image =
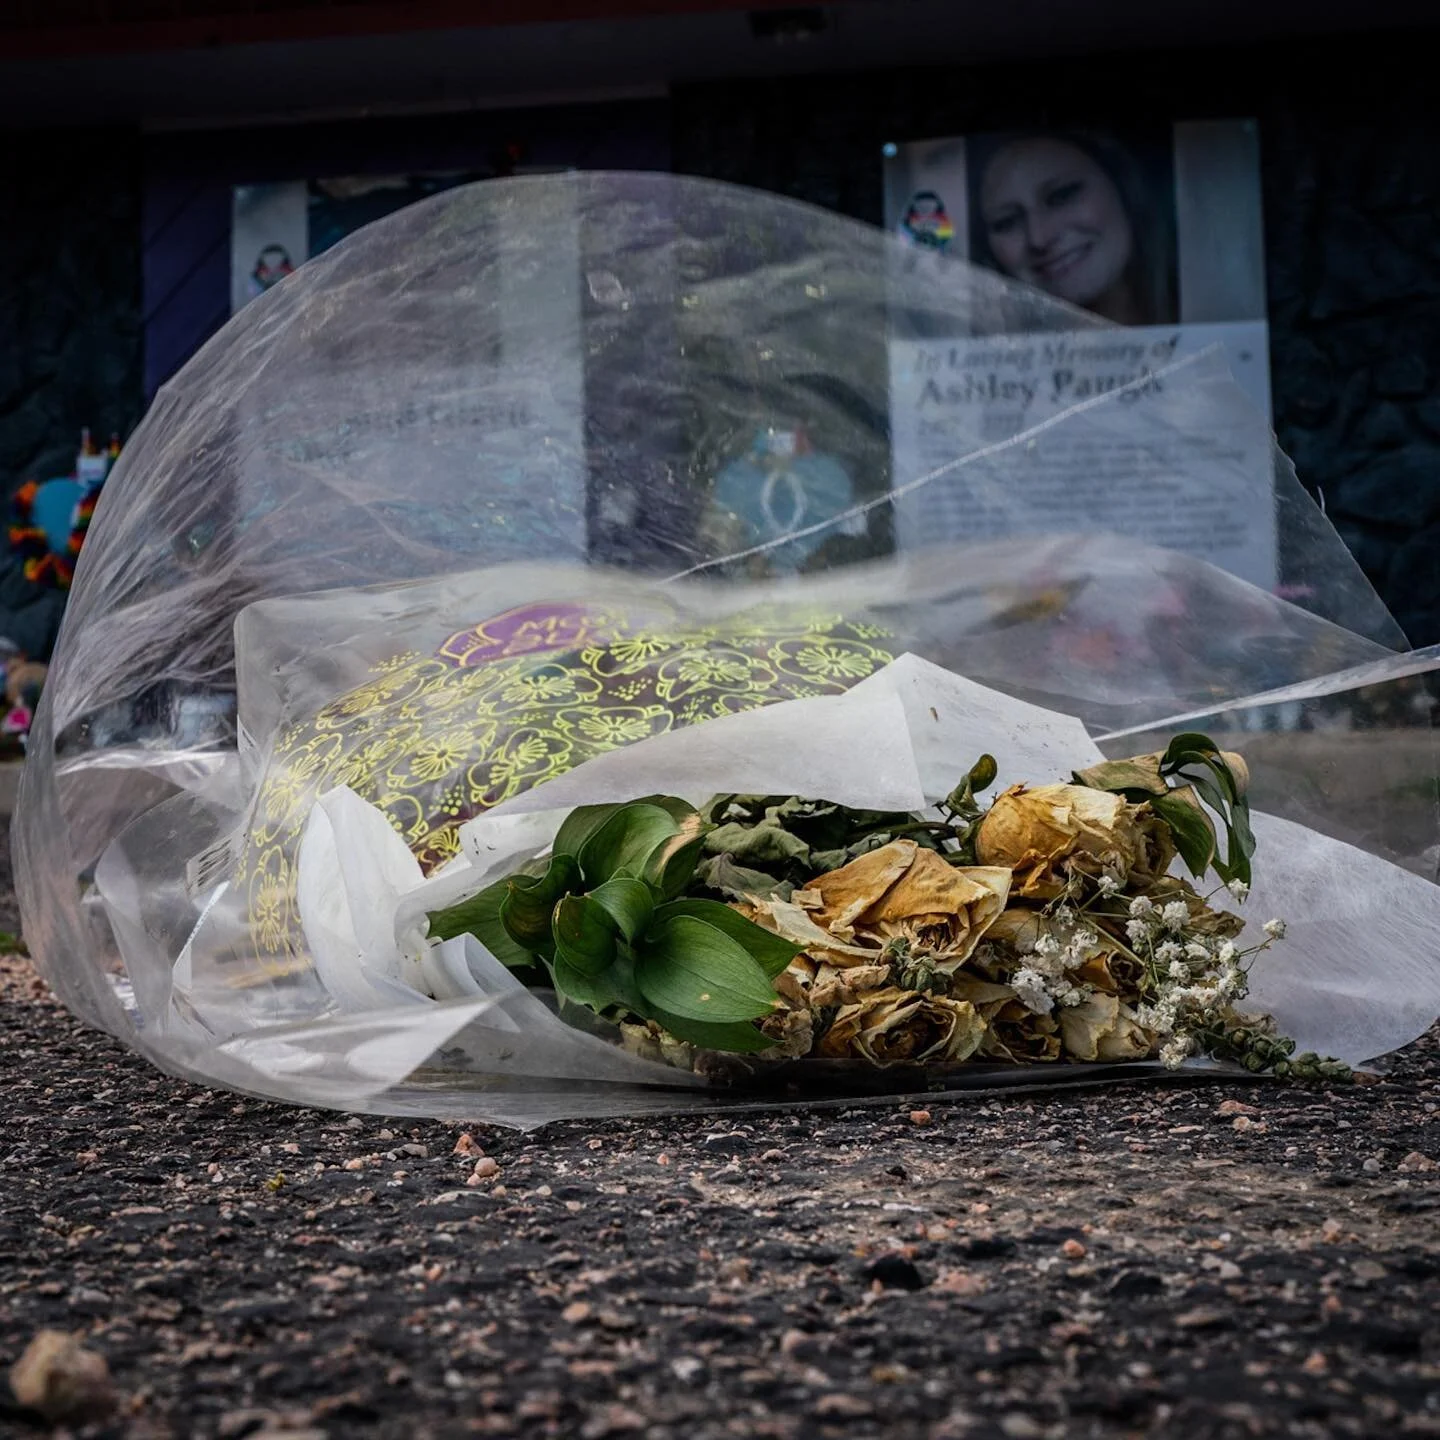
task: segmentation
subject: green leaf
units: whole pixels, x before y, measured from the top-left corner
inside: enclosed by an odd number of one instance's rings
[[[640,878],[648,861],[658,848],[679,832],[679,823],[664,809],[656,805],[636,803],[622,806],[601,823],[585,841],[579,853],[579,864],[588,885],[594,887],[618,875]]]
[[[665,810],[675,822],[676,831],[653,851],[647,860],[641,877],[659,892],[663,899],[672,899],[682,893],[693,877],[695,867],[703,850],[704,836],[708,827],[701,813],[684,801],[670,796],[657,796],[638,803],[653,804]]]
[[[998,766],[994,757],[987,753],[982,755],[968,773],[968,779],[972,793],[988,789],[994,782],[998,773]]]
[[[585,843],[596,830],[618,810],[623,807],[615,803],[580,806],[567,815],[555,837],[552,848],[552,854],[567,854],[578,858]]]
[[[598,975],[613,963],[617,946],[617,927],[609,912],[589,896],[572,894],[561,898],[554,908],[551,926],[556,960],[587,976]]]
[[[1154,810],[1169,826],[1179,854],[1195,877],[1202,878],[1215,856],[1216,838],[1212,824],[1202,810],[1172,792],[1166,795],[1153,797],[1150,802]]]
[[[1110,792],[1140,791],[1147,795],[1163,795],[1168,788],[1158,769],[1129,759],[1104,762],[1074,773],[1073,778],[1076,784]]]
[[[1202,779],[1208,784],[1207,801],[1222,816],[1228,812],[1229,807],[1239,801],[1239,795],[1229,768],[1221,762],[1198,756],[1186,761],[1184,766],[1170,772],[1172,781],[1178,784],[1195,784],[1197,789],[1203,789],[1198,782]],[[1213,802],[1208,799],[1209,792],[1217,797]]]
[[[1160,760],[1162,770],[1173,769],[1184,763],[1186,759],[1220,754],[1219,748],[1212,738],[1200,732],[1183,732],[1173,736]]]
[[[709,854],[728,854],[737,862],[752,865],[762,865],[794,859],[804,862],[809,859],[810,845],[781,827],[777,820],[769,820],[753,826],[732,822],[716,827],[705,836],[704,847]]]
[[[772,1010],[776,996],[763,969],[738,942],[716,926],[682,913],[650,928],[644,946],[636,951],[636,982],[647,1003],[684,1019],[721,1022],[757,1018]]]
[[[663,906],[655,912],[655,924],[660,925],[678,916],[686,916],[713,925],[741,945],[771,981],[783,972],[803,948],[784,939],[750,920],[729,906],[719,902],[696,899],[684,899]]]
[[[1167,752],[1167,757],[1173,752],[1176,764],[1170,772],[1173,779],[1189,784],[1220,818],[1226,830],[1226,856],[1222,861],[1217,853],[1212,863],[1221,880],[1242,879],[1248,884],[1251,878],[1250,858],[1255,851],[1255,840],[1249,823],[1248,804],[1230,767],[1221,754],[1205,736],[1188,735],[1177,737]]]
[[[463,934],[473,934],[502,963],[514,969],[534,964],[534,954],[516,942],[507,931],[501,919],[501,906],[509,892],[509,878],[488,887],[472,897],[455,905],[432,913],[428,917],[430,938],[447,940]]]
[[[622,946],[617,949],[615,963],[605,978],[615,991],[616,1004],[638,1017],[648,1016],[652,1008],[647,1004],[636,983],[636,959],[634,950],[628,946]]]
[[[1197,771],[1177,772],[1177,777],[1194,789],[1199,796],[1223,821],[1227,816],[1230,807],[1230,803],[1210,774]]]
[[[1256,840],[1249,822],[1248,806],[1243,801],[1233,807],[1231,827],[1235,837],[1239,841],[1240,853],[1247,859],[1255,854]]]
[[[699,811],[688,802],[678,797],[663,795],[651,795],[638,798],[632,803],[652,805],[665,810],[676,822],[683,831],[692,822],[699,823],[702,818]]]
[[[1237,805],[1232,814],[1232,823],[1227,826],[1227,854],[1224,862],[1216,860],[1215,869],[1223,880],[1239,879],[1249,884],[1252,878],[1250,859],[1255,850],[1255,839],[1249,825],[1248,814],[1243,805]]]
[[[558,954],[551,963],[551,974],[556,990],[566,997],[599,1012],[617,1005],[623,1005],[624,1001],[613,970],[605,970],[592,975],[577,969]]]
[[[765,1035],[750,1022],[709,1023],[691,1020],[653,1009],[649,1017],[678,1039],[702,1049],[735,1053],[757,1053],[771,1048],[775,1042]]]
[[[705,835],[698,827],[699,816],[694,834],[687,838],[682,834],[663,844],[652,856],[646,867],[645,880],[658,891],[663,900],[672,900],[682,894],[693,878],[698,863],[704,850]]]
[[[730,856],[722,854],[705,858],[697,868],[696,876],[705,887],[738,900],[755,899],[789,898],[795,887],[790,883],[764,871],[742,867],[735,864]]]
[[[633,942],[641,935],[649,924],[654,910],[654,893],[644,881],[628,877],[616,877],[590,891],[587,898],[606,912],[614,926],[627,942]]]
[[[512,876],[507,882],[508,892],[500,906],[499,915],[505,929],[516,943],[533,953],[548,955],[552,947],[551,924],[552,912],[561,897],[579,887],[581,881],[580,868],[574,857],[557,853],[552,857],[542,876]]]

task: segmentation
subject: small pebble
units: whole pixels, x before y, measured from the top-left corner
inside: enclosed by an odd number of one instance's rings
[[[483,1157],[476,1161],[473,1171],[466,1183],[472,1185],[482,1183],[497,1176],[500,1172],[500,1165],[491,1157]]]
[[[102,1418],[115,1408],[116,1399],[104,1356],[83,1346],[77,1338],[63,1332],[48,1329],[39,1331],[9,1371],[10,1386],[18,1403],[55,1424]]]

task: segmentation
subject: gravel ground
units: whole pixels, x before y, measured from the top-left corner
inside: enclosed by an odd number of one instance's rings
[[[503,1435],[601,1437],[1072,1437],[1440,1436],[1440,1028],[1396,1058],[1382,1082],[1332,1090],[1213,1082],[1126,1086],[1058,1095],[764,1116],[556,1124],[528,1137],[474,1126],[389,1122],[256,1103],[170,1079],[68,1017],[21,958],[0,962],[0,1359],[13,1360],[42,1328],[73,1332],[108,1361],[117,1396],[110,1415],[70,1432],[93,1437],[289,1437]],[[0,1382],[0,1434],[41,1433]]]

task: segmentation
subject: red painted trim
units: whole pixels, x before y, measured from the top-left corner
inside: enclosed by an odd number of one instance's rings
[[[13,0],[0,7],[0,61],[111,53],[155,52],[261,43],[290,42],[419,31],[638,18],[722,11],[787,8],[797,0],[309,0],[292,0],[289,10],[270,0],[231,0],[228,12],[192,13],[187,0],[68,0]],[[67,10],[85,17],[71,22],[64,17]]]

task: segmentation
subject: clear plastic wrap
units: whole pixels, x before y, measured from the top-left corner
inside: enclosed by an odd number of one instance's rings
[[[1046,781],[1096,757],[1159,748],[1175,730],[1206,727],[1248,758],[1274,852],[1256,857],[1260,876],[1313,843],[1294,895],[1312,897],[1347,863],[1364,874],[1345,925],[1312,937],[1326,985],[1286,1001],[1284,967],[1272,968],[1267,1002],[1352,1061],[1412,1037],[1440,1010],[1433,942],[1437,824],[1429,690],[1440,655],[1412,652],[1331,527],[1271,447],[1280,595],[1198,557],[1158,546],[1134,498],[1097,496],[1092,525],[1056,532],[1050,515],[1059,459],[1123,444],[1136,470],[1196,508],[1199,529],[1255,504],[1255,417],[1213,354],[1158,369],[1002,439],[953,427],[945,463],[921,465],[890,445],[894,347],[913,337],[1077,333],[1095,321],[963,264],[919,266],[886,235],[772,196],[668,176],[591,175],[495,182],[450,192],[363,230],[244,309],[163,392],[115,468],[92,526],[34,731],[16,824],[17,876],[31,951],[66,1004],[168,1067],[256,1094],[359,1109],[484,1114],[522,1125],[561,1115],[724,1102],[724,1096],[565,1022],[483,955],[456,943],[430,963],[466,984],[449,1000],[338,978],[317,961],[315,936],[392,923],[356,906],[302,924],[297,876],[302,843],[360,871],[330,810],[352,792],[380,805],[414,857],[340,888],[359,898],[445,883],[446,860],[480,834],[493,864],[544,848],[555,810],[664,773],[674,793],[768,776],[777,793],[848,782],[920,803],[991,734],[1003,767],[1026,726],[1064,730]],[[851,478],[765,537],[716,477],[761,432],[804,426]],[[941,753],[913,714],[898,776],[886,770],[865,707],[912,675],[979,688]],[[779,725],[835,725],[830,778],[811,753],[783,785],[762,738],[772,709]],[[558,657],[605,652],[590,692],[547,693]]]

